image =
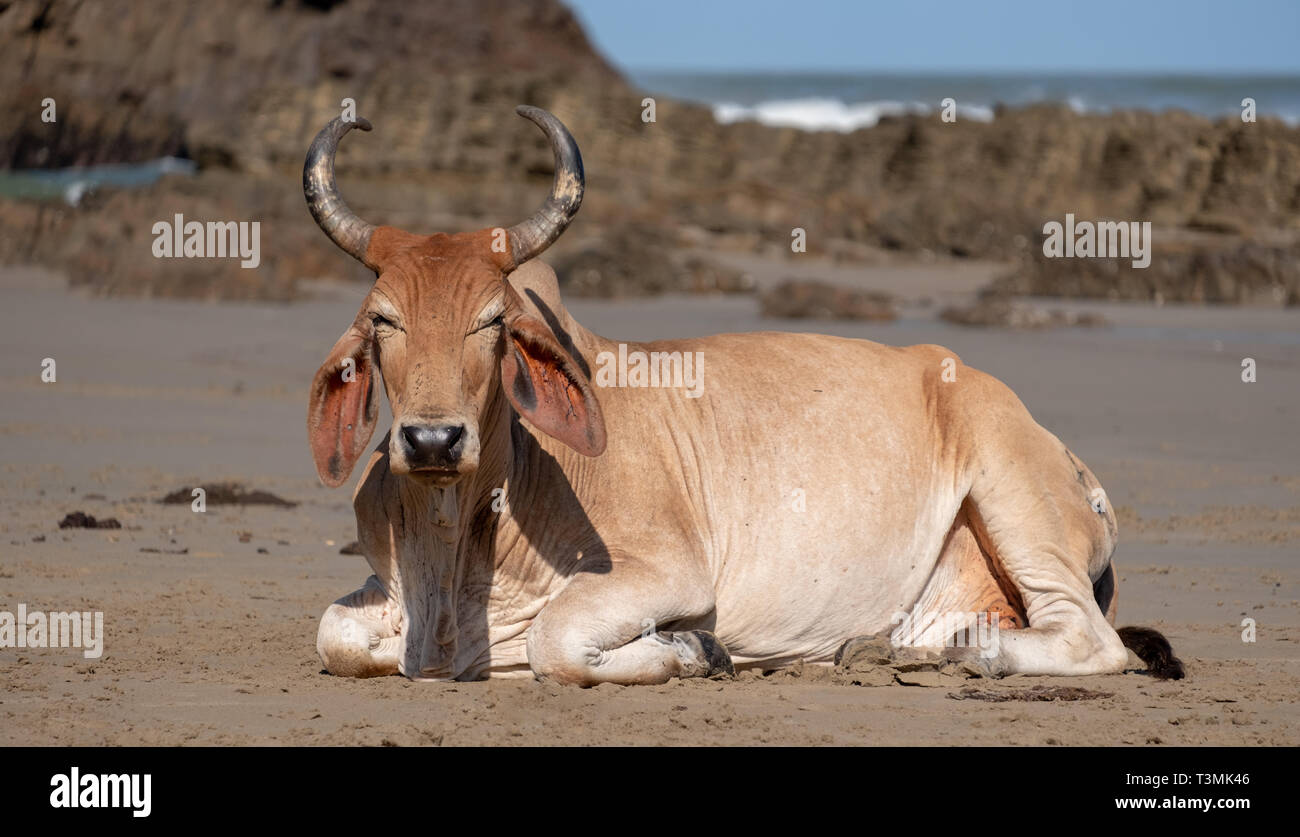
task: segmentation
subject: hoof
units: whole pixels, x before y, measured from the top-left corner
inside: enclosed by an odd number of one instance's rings
[[[874,635],[854,637],[843,643],[834,656],[834,664],[838,666],[850,666],[855,664],[874,665],[887,665],[893,661],[896,655],[887,632]]]
[[[946,647],[941,655],[946,662],[959,664],[961,670],[971,675],[975,675],[986,678],[1000,678],[1010,673],[999,660],[996,656],[990,657],[983,655],[980,648],[960,647]]]
[[[734,676],[735,669],[729,652],[712,632],[701,630],[676,633],[675,638],[694,652],[694,660],[687,667],[695,671],[688,671],[688,676],[710,677]]]

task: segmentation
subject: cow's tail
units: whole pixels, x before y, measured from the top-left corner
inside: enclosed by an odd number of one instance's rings
[[[1164,635],[1151,628],[1130,626],[1117,629],[1117,632],[1125,647],[1133,651],[1145,664],[1152,675],[1161,680],[1177,680],[1185,678],[1185,671],[1182,661],[1174,655],[1172,647]]]
[[[1171,645],[1164,635],[1151,628],[1131,626],[1116,629],[1124,646],[1134,652],[1142,661],[1153,676],[1163,680],[1176,680],[1185,678],[1185,671],[1182,661],[1174,655]],[[1109,622],[1113,625],[1116,617],[1117,587],[1117,576],[1113,563],[1109,563],[1094,583],[1093,592],[1098,605]]]

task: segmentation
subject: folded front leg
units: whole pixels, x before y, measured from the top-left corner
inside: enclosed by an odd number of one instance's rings
[[[538,678],[587,687],[607,682],[623,685],[661,684],[674,677],[703,677],[734,672],[728,651],[712,633],[696,625],[707,624],[714,607],[714,593],[704,574],[686,570],[669,577],[640,562],[620,561],[604,574],[582,573],[542,610],[529,629],[527,645],[529,664]],[[661,630],[661,626],[672,626],[675,630]]]
[[[339,599],[330,606],[322,617],[318,631],[317,650],[326,670],[337,676],[368,677],[396,674],[402,647],[400,605],[388,598],[377,578],[371,575],[363,587]]]

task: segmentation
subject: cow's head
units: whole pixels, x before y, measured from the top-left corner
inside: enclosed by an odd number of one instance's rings
[[[393,228],[372,226],[353,214],[339,196],[334,175],[334,156],[339,140],[353,127],[371,130],[366,119],[348,123],[336,118],[320,132],[310,148],[304,171],[304,189],[313,217],[337,245],[375,271],[378,277],[353,323],[340,338],[313,380],[308,420],[309,438],[318,474],[328,486],[344,483],[372,436],[378,413],[374,390],[374,374],[381,372],[394,417],[389,442],[389,468],[395,473],[445,488],[476,470],[489,412],[502,394],[531,424],[581,453],[594,457],[605,449],[605,432],[600,408],[587,379],[545,323],[530,314],[505,277],[556,240],[579,209],[584,187],[582,160],[573,137],[554,116],[538,108],[520,107],[517,112],[543,128],[556,155],[552,194],[534,216],[514,226],[453,235],[419,236]]]

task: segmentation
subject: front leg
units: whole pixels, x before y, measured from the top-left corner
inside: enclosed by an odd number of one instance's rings
[[[327,609],[320,622],[317,643],[318,654],[327,671],[335,675],[361,678],[397,674],[402,647],[400,605],[389,599],[376,577],[371,575],[362,588],[337,600]]]
[[[724,645],[709,631],[693,626],[707,623],[714,606],[714,594],[706,576],[700,572],[683,571],[670,574],[657,571],[641,561],[619,561],[605,573],[581,573],[536,617],[528,631],[527,650],[530,667],[538,678],[588,687],[607,682],[623,685],[659,685],[674,677],[702,677],[734,673],[730,656]],[[660,631],[659,626],[672,624],[680,630]]]

